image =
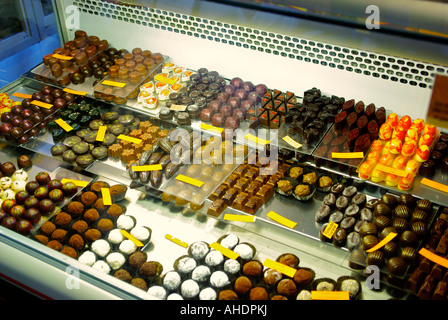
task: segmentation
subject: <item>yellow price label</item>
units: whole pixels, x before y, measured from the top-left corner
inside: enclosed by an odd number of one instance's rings
[[[98,129],[97,135],[96,137],[96,141],[98,141],[103,142],[104,140],[105,135],[107,128],[107,126],[100,126]]]
[[[60,118],[54,121],[56,122],[56,123],[67,132],[68,132],[74,129],[62,119]]]
[[[424,178],[421,180],[421,184],[425,185],[432,188],[437,189],[443,192],[448,193],[448,186],[444,184],[439,183],[432,180],[426,179],[428,178]]]
[[[121,134],[117,137],[117,139],[124,140],[137,144],[139,144],[143,141],[141,139],[135,138]]]
[[[183,247],[186,248],[188,247],[188,244],[187,243],[182,241],[178,239],[173,237],[172,235],[167,234],[166,233],[165,238],[173,242],[178,245]]]
[[[267,215],[268,217],[277,222],[283,225],[293,229],[296,227],[297,223],[286,218],[278,214],[273,211],[270,211]]]
[[[401,177],[407,177],[410,173],[406,171],[398,169],[397,169],[380,164],[377,164],[376,167],[377,169],[386,173],[388,173]]]
[[[364,158],[364,153],[362,152],[343,152],[341,153],[335,152],[332,153],[332,158],[351,159],[356,159],[360,158],[360,159]]]
[[[398,235],[396,234],[398,233],[390,232],[383,240],[373,247],[365,251],[368,252],[373,252],[381,248],[389,242]]]
[[[200,128],[205,130],[219,133],[223,133],[221,132],[225,129],[217,127],[201,122]]]
[[[72,60],[73,58],[72,56],[68,56],[57,54],[53,54],[52,57],[57,59],[64,60]]]
[[[17,92],[16,92],[12,94],[14,95],[13,96],[20,98],[27,99],[27,98],[30,99],[32,98],[32,95],[28,94],[21,93]]]
[[[64,88],[63,91],[69,93],[77,95],[85,96],[88,93],[84,91],[79,91],[67,88]]]
[[[104,80],[102,83],[102,84],[110,86],[118,87],[122,88],[127,85],[126,84],[126,83],[114,81],[108,80]]]
[[[248,134],[244,137],[247,139],[251,141],[257,143],[255,144],[265,145],[270,143],[270,140],[267,140],[259,138],[251,134]]]
[[[282,138],[284,141],[293,147],[297,149],[303,146],[299,143],[293,139],[289,136],[286,136]]]
[[[197,187],[201,187],[204,183],[204,182],[187,176],[180,174],[176,177],[176,180],[180,181],[193,185]]]
[[[86,187],[89,183],[90,182],[85,181],[70,179],[63,178],[61,181],[62,185],[63,184],[67,182],[71,182],[73,183],[78,187]]]
[[[266,267],[272,269],[274,269],[289,277],[293,278],[297,270],[296,269],[281,263],[274,261],[270,259],[265,259],[264,263],[262,264]]]
[[[154,77],[154,78],[157,82],[158,81],[168,84],[172,85],[176,83],[175,79],[173,79],[167,78],[159,74]]]
[[[215,242],[211,244],[210,243],[210,247],[222,253],[222,254],[230,259],[236,260],[239,256],[240,255],[231,250],[223,246],[216,242]]]
[[[101,188],[101,191],[103,199],[103,204],[106,205],[112,205],[112,202],[109,188]]]
[[[315,290],[311,291],[311,299],[314,300],[350,300],[349,292],[347,291],[313,291]]]
[[[223,218],[225,220],[231,221],[250,222],[255,222],[256,218],[256,216],[251,216],[235,214],[228,214],[226,213]]]
[[[148,165],[136,166],[132,166],[132,170],[136,172],[145,171],[159,171],[163,169],[161,164],[157,164],[153,165]]]
[[[125,237],[130,240],[138,247],[143,247],[144,245],[144,244],[124,229],[120,229],[120,231],[124,237]]]
[[[53,105],[51,104],[45,103],[41,101],[37,100],[33,100],[32,102],[31,100],[31,103],[40,107],[42,107],[46,109],[50,109]]]
[[[442,266],[446,268],[448,268],[448,260],[424,248],[422,248],[419,252],[419,254],[433,262]]]
[[[332,238],[334,234],[338,227],[338,224],[331,220],[325,229],[323,233],[323,235],[330,239]]]

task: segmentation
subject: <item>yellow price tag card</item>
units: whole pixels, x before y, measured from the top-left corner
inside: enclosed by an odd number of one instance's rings
[[[88,93],[84,91],[79,91],[70,89],[68,88],[64,88],[63,91],[69,93],[77,95],[85,96]]]
[[[259,138],[251,134],[248,134],[244,137],[247,139],[251,141],[257,143],[255,144],[265,145],[270,143],[270,140],[267,140]]]
[[[332,158],[350,159],[356,159],[360,158],[360,159],[364,158],[364,153],[362,152],[344,152],[340,153],[334,152],[332,154]]]
[[[251,216],[235,214],[225,214],[223,218],[225,220],[231,221],[250,222],[255,222],[256,218],[256,216]]]
[[[105,135],[107,128],[107,126],[100,126],[98,129],[97,135],[96,137],[96,141],[98,141],[103,142],[104,140]]]
[[[422,248],[419,252],[419,254],[433,262],[442,266],[446,268],[448,268],[448,260],[424,248]]]
[[[45,103],[41,101],[37,100],[33,100],[32,102],[31,100],[31,103],[38,106],[46,109],[50,109],[53,105],[51,104]]]
[[[126,86],[126,83],[113,81],[109,80],[104,80],[102,83],[102,84],[110,86],[119,87],[124,88],[122,87]]]
[[[13,96],[20,98],[27,99],[27,98],[30,99],[32,98],[32,95],[28,94],[21,93],[17,92],[16,92],[12,94],[14,95]]]
[[[138,247],[143,247],[144,245],[144,244],[124,229],[120,229],[120,231],[124,237],[125,237],[130,240]]]
[[[161,164],[157,164],[153,165],[150,165],[134,166],[133,165],[132,170],[136,172],[147,171],[159,171],[163,169]]]
[[[201,122],[200,128],[205,130],[219,133],[223,133],[221,132],[225,129],[217,127]]]
[[[53,56],[52,57],[57,59],[64,60],[72,60],[73,58],[72,56],[68,56],[57,54],[53,54]]]
[[[330,239],[332,238],[334,234],[338,227],[338,224],[332,221],[331,220],[325,229],[323,233],[323,235]]]
[[[154,77],[154,78],[157,82],[158,81],[172,85],[176,83],[175,79],[173,79],[167,78],[159,74]]]
[[[216,242],[215,242],[211,244],[210,243],[210,247],[222,253],[222,254],[230,259],[232,259],[236,260],[239,256],[240,255],[231,250],[223,246]]]
[[[56,123],[67,132],[68,132],[74,129],[62,119],[60,118],[54,121],[56,122]]]
[[[401,177],[407,177],[410,173],[408,172],[403,170],[397,169],[380,164],[377,164],[376,167],[378,170],[395,175]]]
[[[180,240],[168,234],[167,235],[166,233],[165,238],[177,244],[178,245],[183,247],[186,248],[188,247],[188,244],[187,243]]]
[[[67,182],[71,182],[73,183],[78,187],[85,187],[90,183],[86,181],[85,181],[69,179],[63,178],[61,181],[62,185],[63,184]]]
[[[350,300],[349,292],[347,291],[313,291],[315,290],[311,291],[311,299],[314,300]]]
[[[284,264],[274,261],[270,259],[266,259],[263,264],[266,267],[272,269],[274,269],[289,277],[293,278],[297,270]]]
[[[101,191],[103,199],[103,204],[106,205],[112,205],[112,202],[109,188],[101,188]]]
[[[293,147],[297,149],[303,146],[299,143],[293,139],[289,136],[286,136],[282,138],[284,141]]]
[[[143,141],[141,139],[135,138],[121,134],[116,138],[119,139],[129,141],[133,143],[139,144]]]
[[[176,178],[176,180],[178,180],[192,185],[197,187],[201,187],[204,183],[205,182],[196,179],[185,176],[186,175],[179,174]]]
[[[398,235],[396,234],[398,233],[390,232],[383,240],[373,247],[365,251],[368,252],[373,252],[381,248],[389,242]]]
[[[428,178],[424,178],[421,180],[421,184],[428,186],[432,188],[437,189],[443,192],[448,193],[448,186],[434,181],[432,180],[426,179]]]
[[[273,211],[270,211],[267,215],[268,217],[277,222],[292,229],[296,227],[297,223],[286,218],[278,214]]]

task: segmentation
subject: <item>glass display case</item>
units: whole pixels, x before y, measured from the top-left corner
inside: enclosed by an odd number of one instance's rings
[[[18,161],[19,155],[28,155],[34,163],[27,176],[30,181],[42,170],[55,179],[77,181],[77,191],[39,221],[26,236],[5,227],[0,227],[0,254],[17,257],[0,261],[3,276],[34,290],[41,298],[66,299],[134,299],[199,298],[199,290],[210,286],[218,298],[234,294],[243,299],[250,296],[235,293],[235,278],[249,275],[242,268],[248,261],[261,263],[261,270],[273,270],[296,288],[289,294],[260,274],[252,287],[269,287],[268,298],[303,299],[302,289],[314,295],[320,282],[332,285],[339,298],[378,300],[393,298],[427,298],[417,288],[409,289],[409,278],[419,264],[417,249],[426,248],[434,225],[446,216],[447,194],[421,181],[427,176],[419,175],[407,191],[390,182],[371,181],[358,172],[361,163],[379,137],[378,130],[391,114],[416,120],[425,118],[435,73],[447,73],[443,30],[427,25],[432,37],[420,36],[401,30],[402,20],[387,21],[387,33],[363,29],[364,10],[360,15],[339,11],[339,2],[305,3],[292,7],[286,2],[228,1],[125,1],[63,0],[54,3],[62,47],[42,58],[43,62],[1,90],[11,100],[3,113],[13,113],[14,104],[34,107],[41,117],[21,131],[4,128],[0,163]],[[421,237],[411,227],[417,219],[406,210],[397,251],[386,258],[370,255],[368,250],[381,241],[380,233],[370,242],[359,235],[363,224],[383,230],[401,210],[381,214],[374,210],[379,201],[393,209],[399,204],[424,213]],[[86,228],[100,232],[100,238],[93,240],[82,232],[84,243],[70,256],[63,248],[75,246],[66,239],[82,233],[71,225],[85,218],[68,207],[73,202],[81,203],[87,193],[108,204],[83,204],[101,215]],[[348,142],[349,122],[337,123],[339,113],[356,110],[378,126],[376,133],[369,131],[369,140],[358,149]],[[226,279],[224,286],[208,277],[203,283],[178,266],[182,258],[193,260]],[[45,221],[55,223],[59,213],[69,213],[72,222],[63,228],[64,240],[58,248],[45,245],[54,238],[42,228]],[[197,291],[191,298],[187,288],[175,290],[163,281],[175,271]],[[207,259],[193,257],[192,248],[200,243],[222,258],[216,267]],[[341,220],[329,220],[328,195],[341,196],[343,191],[353,210],[346,210],[349,204],[331,204],[331,213],[339,212]],[[140,239],[117,220],[123,215],[150,235]],[[154,268],[150,271],[134,267],[130,256],[136,251]],[[365,278],[370,266],[378,267],[378,287],[372,288]],[[313,284],[305,285],[294,277],[299,270],[312,274]],[[224,268],[224,261],[235,262],[242,271],[235,274]],[[360,285],[355,293],[341,287],[343,279]],[[443,184],[446,172],[439,168],[430,179]],[[280,262],[286,253],[300,259],[290,266]],[[229,243],[231,238],[252,251],[247,253]],[[240,109],[241,101],[254,97],[253,105]],[[120,198],[110,193],[115,186],[125,189]],[[119,63],[135,71],[136,65],[142,66],[136,74],[118,67]],[[342,144],[349,148],[320,153]],[[58,103],[48,97],[58,90]],[[121,212],[113,218],[108,206]],[[121,248],[125,240],[134,250]],[[359,4],[346,7],[357,13]],[[443,128],[433,138],[442,140]],[[382,109],[383,114],[368,111],[371,104],[375,111]],[[3,115],[2,124],[14,121]],[[113,252],[120,260],[108,261]],[[354,155],[352,160],[334,154]],[[220,105],[225,93],[226,109]],[[310,125],[312,117],[321,122]],[[417,136],[423,137],[423,126]]]

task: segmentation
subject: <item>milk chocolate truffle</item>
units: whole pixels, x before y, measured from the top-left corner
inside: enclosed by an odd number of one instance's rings
[[[129,256],[128,261],[129,265],[133,268],[137,270],[146,262],[147,258],[147,254],[144,252],[140,251],[136,251]]]
[[[67,206],[67,212],[75,216],[77,216],[81,215],[84,211],[84,206],[81,202],[77,201],[71,201]]]
[[[244,275],[249,276],[257,277],[261,275],[263,270],[263,266],[260,261],[255,260],[244,263],[242,270]]]
[[[297,293],[297,287],[295,283],[292,279],[282,279],[277,285],[277,292],[280,294],[288,297],[293,295]]]
[[[82,204],[86,207],[89,207],[94,204],[94,203],[97,199],[97,195],[94,192],[90,191],[85,191],[81,196],[80,200]]]
[[[88,229],[88,225],[86,221],[82,220],[78,220],[72,225],[72,229],[82,234],[83,233]]]
[[[267,291],[264,287],[255,287],[250,290],[249,297],[250,300],[267,300],[269,299],[269,295]]]
[[[92,242],[93,242],[101,238],[101,232],[98,230],[94,228],[90,229],[87,229],[89,230],[85,231],[84,235],[87,241]]]

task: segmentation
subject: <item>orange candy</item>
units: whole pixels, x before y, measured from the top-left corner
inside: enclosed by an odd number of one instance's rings
[[[378,183],[384,181],[386,177],[386,173],[385,172],[380,170],[375,167],[372,172],[371,177],[371,181],[374,182]]]
[[[392,113],[390,114],[389,114],[386,120],[386,123],[389,123],[393,128],[398,124],[399,120],[399,118],[397,114],[396,113]]]
[[[389,148],[390,153],[394,154],[398,154],[401,153],[403,145],[402,140],[395,138],[393,138],[390,142],[390,150]]]
[[[426,124],[423,130],[423,135],[426,134],[431,135],[429,136],[435,137],[436,133],[437,133],[437,129],[436,126],[430,124]]]
[[[390,173],[388,173],[385,180],[386,184],[390,186],[397,186],[399,181],[400,177],[394,174]]]
[[[403,126],[406,130],[411,126],[412,122],[412,120],[410,116],[406,115],[402,117],[401,117],[398,124],[399,125]]]
[[[399,124],[400,125],[395,126],[395,127],[392,134],[392,139],[395,139],[404,140],[404,137],[405,139],[407,129],[403,126]]]
[[[410,127],[407,131],[405,137],[405,141],[412,140],[413,140],[417,141],[419,138],[419,134],[418,130],[414,127]]]
[[[401,177],[398,182],[398,188],[401,190],[409,190],[412,186],[414,182],[414,176],[410,174],[406,177]]]
[[[430,147],[433,142],[435,137],[428,133],[423,133],[419,140],[418,145],[420,146],[425,145]]]
[[[376,140],[371,143],[371,149],[369,150],[374,151],[376,151],[380,153],[383,148],[383,145],[381,140]]]
[[[410,159],[407,163],[405,168],[405,172],[406,171],[412,174],[412,175],[416,175],[418,171],[420,166],[420,162],[419,162],[414,159]]]
[[[384,140],[388,140],[391,138],[393,130],[392,126],[388,123],[383,123],[380,127],[379,131],[379,135],[380,139]]]
[[[372,163],[364,162],[359,166],[358,175],[359,177],[366,180],[370,179],[373,169]]]
[[[375,165],[377,164],[380,158],[381,153],[380,153],[376,151],[370,151],[368,155],[367,154],[366,162],[371,163],[369,164]]]
[[[393,163],[394,159],[394,155],[390,153],[386,153],[388,154],[383,154],[380,158],[379,163],[384,165],[387,166],[391,166]]]
[[[393,162],[392,167],[396,169],[403,170],[406,166],[406,165],[408,161],[410,159],[402,155],[400,155],[396,157]]]
[[[402,147],[402,152],[401,150],[402,155],[406,156],[410,156],[414,155],[417,149],[418,145],[416,140],[408,140],[407,142],[406,140]]]
[[[419,133],[421,133],[423,130],[425,126],[425,121],[423,119],[419,118],[417,119],[416,119],[412,122],[411,127],[415,127],[417,128]]]
[[[429,146],[425,145],[421,145],[421,146],[417,148],[416,153],[414,159],[419,162],[424,162],[428,160],[430,156],[430,151]]]

